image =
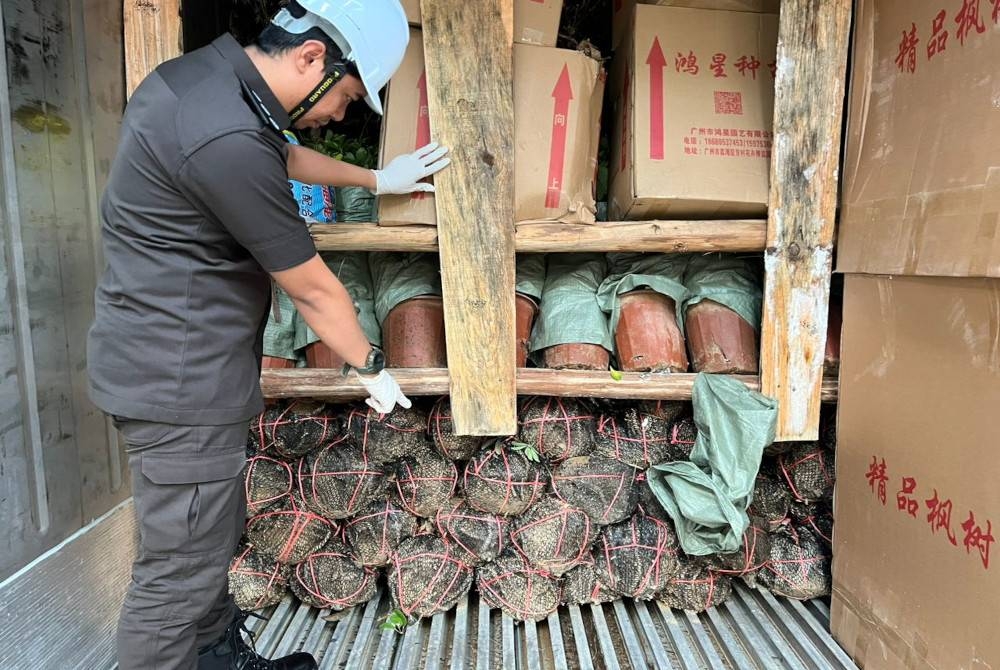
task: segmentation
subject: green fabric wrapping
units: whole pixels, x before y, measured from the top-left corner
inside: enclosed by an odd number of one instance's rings
[[[691,257],[684,279],[689,295],[682,311],[686,313],[689,307],[705,299],[710,299],[733,310],[759,332],[763,299],[760,279],[762,275],[761,262],[757,259],[747,259],[729,255],[715,253]]]
[[[354,302],[362,329],[369,341],[376,346],[381,346],[381,330],[374,314],[374,291],[368,261],[368,255],[363,252],[323,252],[322,256],[325,263],[344,285]],[[296,312],[295,338],[294,347],[298,351],[320,340],[318,336],[308,325],[300,313]]]
[[[689,294],[682,281],[689,261],[689,256],[673,254],[609,253],[607,257],[609,264],[609,275],[602,283],[597,294],[598,301],[604,312],[610,314],[610,331],[615,333],[620,315],[620,295],[638,289],[647,288],[673,299],[678,307],[676,311],[678,326],[683,330],[682,307]]]
[[[596,292],[606,273],[606,260],[602,254],[553,254],[548,256],[546,277],[540,303],[540,312],[533,329],[530,342],[530,350],[537,364],[541,361],[535,356],[538,352],[555,345],[573,343],[597,344],[610,351],[614,349],[607,318],[598,303]]]
[[[648,484],[658,500],[674,521],[681,546],[688,555],[697,556],[734,552],[740,549],[743,536],[749,525],[749,518],[746,511],[750,503],[764,448],[774,441],[776,430],[777,402],[749,389],[742,383],[726,376],[700,373],[696,378],[693,390],[694,417],[698,433],[689,461],[670,462],[653,466],[646,473]]]
[[[337,222],[377,222],[377,210],[375,197],[371,191],[362,187],[336,187],[335,192],[336,216]]]
[[[399,304],[412,298],[427,295],[442,296],[438,257],[434,254],[422,253],[370,253],[369,262],[375,293],[375,314],[379,324],[383,324],[390,311]]]
[[[516,292],[530,297],[537,301],[541,299],[544,287],[546,273],[545,256],[540,254],[526,254],[516,258]]]
[[[271,308],[263,336],[263,355],[297,361],[295,342],[295,322],[297,311],[291,297],[281,288],[276,284],[272,284],[274,289]]]

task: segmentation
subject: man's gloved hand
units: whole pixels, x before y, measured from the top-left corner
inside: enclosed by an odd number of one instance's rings
[[[438,172],[452,162],[446,155],[449,148],[440,146],[437,142],[433,142],[410,154],[404,154],[394,158],[383,170],[374,170],[376,178],[376,195],[395,194],[406,194],[419,191],[431,192],[435,190],[432,184],[420,181]]]
[[[370,395],[365,403],[381,414],[386,414],[392,411],[397,404],[401,407],[407,409],[412,406],[411,401],[402,393],[398,383],[387,371],[383,370],[376,375],[370,376],[358,374],[358,378]]]

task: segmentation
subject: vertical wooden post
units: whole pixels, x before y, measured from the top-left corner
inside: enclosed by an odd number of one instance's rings
[[[761,392],[779,400],[778,441],[813,440],[818,436],[821,382],[827,324],[835,213],[838,193],[838,168],[852,0],[783,0],[781,10],[777,62],[774,140],[765,266],[766,270],[761,360]]]
[[[124,0],[124,25],[126,92],[128,98],[145,77],[159,64],[182,53],[180,0]]]
[[[421,6],[429,107],[433,138],[451,148],[452,165],[435,177],[439,247],[441,260],[452,412],[458,434],[507,435],[516,432],[514,297],[513,154],[512,45],[506,25],[512,15],[512,0],[422,0]]]

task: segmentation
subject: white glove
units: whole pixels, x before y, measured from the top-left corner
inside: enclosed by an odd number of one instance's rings
[[[376,177],[376,195],[395,194],[406,194],[419,191],[431,192],[435,190],[432,184],[420,181],[438,172],[452,162],[446,156],[449,148],[440,146],[437,142],[433,142],[410,154],[405,154],[395,157],[383,170],[373,170]]]
[[[401,407],[408,409],[412,406],[411,401],[402,393],[398,383],[387,371],[383,370],[376,375],[370,376],[358,374],[358,378],[370,396],[365,402],[369,406],[381,414],[386,414],[392,411],[397,404]]]

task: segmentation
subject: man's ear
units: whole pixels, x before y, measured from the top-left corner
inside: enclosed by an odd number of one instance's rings
[[[315,66],[317,62],[322,70],[325,65],[325,58],[326,46],[320,40],[307,40],[297,49],[296,60],[296,65],[300,72],[304,72]]]

